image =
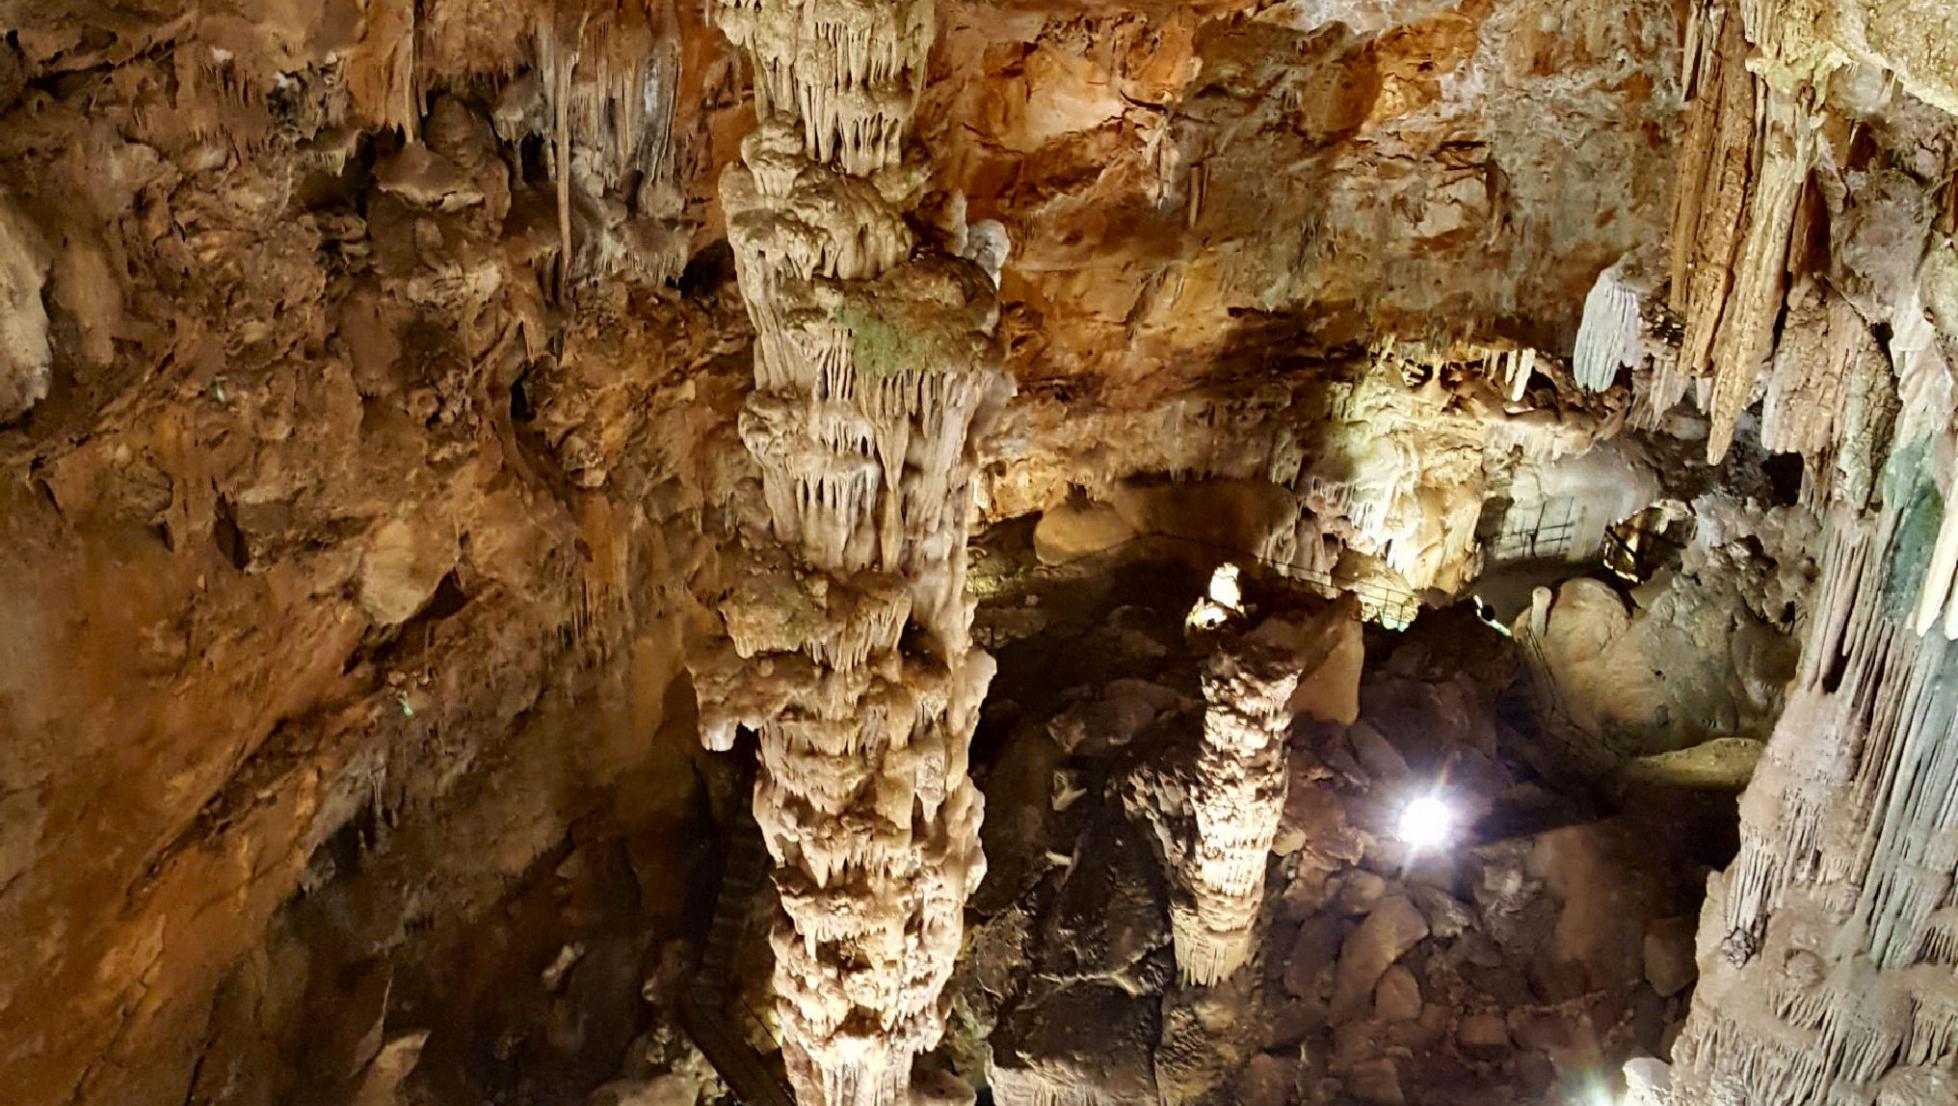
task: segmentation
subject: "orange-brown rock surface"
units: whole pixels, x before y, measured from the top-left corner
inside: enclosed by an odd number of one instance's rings
[[[1692,1001],[1672,1083],[1692,1106],[1771,1077],[1786,1104],[1939,1101],[1950,1069],[1951,821],[1943,641],[1958,632],[1951,375],[1958,362],[1958,33],[1942,0],[1072,0],[836,0],[701,7],[675,0],[0,0],[0,1084],[22,1105],[711,1101],[722,1090],[675,1020],[701,888],[714,884],[739,775],[697,746],[750,722],[768,746],[759,809],[796,924],[778,944],[790,1016],[773,1018],[812,1103],[830,1052],[889,1045],[880,1101],[926,1052],[915,1098],[957,1100],[947,1069],[1031,1096],[1100,1073],[1110,1100],[1382,1101],[1480,1072],[1489,1087],[1545,1089],[1598,1039],[1657,1042],[1656,1011]],[[1651,988],[1624,981],[1629,928],[1591,963],[1604,1004],[1551,965],[1516,993],[1524,928],[1485,942],[1410,877],[1389,895],[1359,868],[1330,780],[1397,779],[1397,743],[1355,724],[1291,785],[1276,835],[1285,948],[1313,960],[1272,976],[1308,1029],[1232,1038],[1247,991],[1168,995],[1135,833],[1106,823],[1068,856],[1121,859],[1124,884],[1055,875],[1036,984],[961,951],[980,803],[966,767],[990,667],[971,630],[973,593],[1020,594],[968,566],[968,547],[1045,512],[1028,576],[1119,570],[1140,549],[1160,575],[1238,557],[1396,628],[1513,560],[1584,561],[1659,487],[1712,533],[1644,587],[1674,614],[1691,588],[1738,583],[1720,618],[1670,640],[1609,597],[1619,649],[1591,649],[1577,626],[1549,665],[1621,698],[1657,748],[1770,721],[1788,628],[1808,645],[1743,810],[1740,860],[1714,884],[1690,1000],[1674,940]],[[1051,688],[1011,687],[997,709],[1065,719],[1067,755],[1102,756],[1177,716],[1179,696],[1125,685],[1076,709],[1043,702],[1079,658],[1056,646]],[[1410,907],[1428,930],[1322,1011],[1345,928]],[[1026,800],[991,803],[1012,833],[1096,804],[1075,768],[1033,757]],[[1741,686],[1687,696],[1643,679],[1648,655],[1691,637],[1693,657],[1728,655]],[[1034,605],[982,616],[987,646],[1057,632]],[[855,864],[875,852],[888,886],[836,889],[808,840]],[[1748,523],[1799,515],[1800,556],[1747,543]],[[918,801],[918,833],[857,848],[873,821]],[[1490,920],[1540,908],[1506,885],[1475,904]],[[1771,508],[1762,472],[1778,452],[1801,471]],[[883,708],[876,755],[833,737]],[[1032,1019],[967,1001],[967,969]],[[1677,727],[1647,708],[1666,698],[1713,716]],[[1583,533],[1540,542],[1553,507]],[[972,1058],[997,1015],[999,1062]],[[1524,879],[1506,852],[1476,869]],[[1114,615],[1109,640],[1150,652]],[[980,782],[1012,796],[1010,762]],[[1079,1026],[1111,1026],[1095,1056]]]

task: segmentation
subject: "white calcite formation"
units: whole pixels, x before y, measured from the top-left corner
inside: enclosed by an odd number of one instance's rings
[[[1174,892],[1171,905],[1172,934],[1178,970],[1185,983],[1208,987],[1227,978],[1247,961],[1256,943],[1255,924],[1263,897],[1266,867],[1286,798],[1285,748],[1291,713],[1287,707],[1300,676],[1295,652],[1283,642],[1283,623],[1267,622],[1247,633],[1234,571],[1220,570],[1210,596],[1197,604],[1188,621],[1194,632],[1216,635],[1215,647],[1204,663],[1202,682],[1205,705],[1201,744],[1186,791],[1195,827],[1195,838],[1167,841]]]
[[[1296,531],[1277,535],[1265,555],[1292,563],[1331,543],[1378,559],[1412,589],[1459,590],[1478,573],[1477,526],[1485,502],[1524,467],[1583,452],[1599,439],[1617,433],[1620,414],[1544,409],[1509,397],[1540,365],[1532,351],[1385,341],[1374,348],[1369,366],[1356,380],[1331,385],[1329,414],[1317,456],[1305,464],[1296,482],[1302,508]]]
[[[1644,358],[1644,332],[1639,294],[1625,279],[1622,267],[1615,265],[1601,271],[1586,299],[1573,357],[1572,372],[1578,384],[1589,391],[1598,392],[1610,387],[1621,368],[1637,368]]]
[[[1886,504],[1876,517],[1839,512],[1801,670],[1773,739],[1741,805],[1743,845],[1731,869],[1711,882],[1700,938],[1701,978],[1692,1021],[1675,1054],[1678,1101],[1688,1104],[1926,1103],[1948,1100],[1906,1090],[1950,1067],[1958,1050],[1958,899],[1953,890],[1958,855],[1958,651],[1937,632],[1920,636],[1912,627],[1912,593],[1929,594],[1922,573],[1942,508],[1926,437],[1892,454],[1884,476]]]
[[[1629,406],[1624,388],[1594,396],[1551,384],[1569,379],[1561,362],[1527,347],[1389,338],[1380,340],[1359,363],[1341,365],[1334,379],[1310,373],[1259,381],[1242,389],[1190,388],[1143,411],[1098,406],[1086,411],[1037,399],[1016,401],[993,440],[997,453],[981,480],[981,508],[994,520],[1043,511],[1067,517],[1069,499],[1083,492],[1121,516],[1116,540],[1163,532],[1202,543],[1220,555],[1255,558],[1328,595],[1357,593],[1367,618],[1398,627],[1416,614],[1426,589],[1456,594],[1478,574],[1478,525],[1485,501],[1502,496],[1529,469],[1584,452],[1623,429]],[[1131,512],[1125,485],[1139,475],[1145,487],[1166,476],[1181,487],[1205,480],[1263,487],[1254,511],[1230,509],[1229,519],[1177,524],[1166,511]]]
[[[30,409],[46,395],[51,377],[51,360],[48,336],[49,321],[42,297],[45,264],[38,243],[4,196],[0,196],[0,422],[8,421]]]
[[[740,421],[741,438],[759,467],[768,530],[724,610],[734,656],[697,671],[708,745],[729,748],[736,724],[758,731],[763,762],[754,799],[784,911],[773,935],[779,1038],[796,1098],[806,1106],[879,1106],[908,1099],[913,1057],[937,1044],[944,1028],[944,989],[961,944],[964,904],[984,873],[978,833],[983,803],[967,774],[968,746],[994,665],[969,642],[972,606],[964,591],[975,428],[1008,394],[991,337],[997,311],[992,278],[979,264],[922,248],[907,218],[925,174],[905,146],[933,29],[930,3],[740,2],[720,5],[715,18],[753,63],[759,123],[721,185],[741,291],[756,330],[755,388]]]
[[[1719,457],[1765,372],[1762,442],[1805,456],[1809,499],[1827,511],[1827,551],[1798,671],[1772,739],[1741,802],[1741,847],[1730,869],[1711,880],[1698,942],[1700,977],[1692,1015],[1673,1053],[1672,1096],[1677,1106],[1926,1106],[1953,1101],[1958,1044],[1958,652],[1958,514],[1950,366],[1919,297],[1933,282],[1905,269],[1902,280],[1798,282],[1784,297],[1782,282],[1804,182],[1828,160],[1815,135],[1829,124],[1793,106],[1814,103],[1805,84],[1845,61],[1817,62],[1817,26],[1801,11],[1751,2],[1700,12],[1699,99],[1693,109],[1697,164],[1682,174],[1681,217],[1700,232],[1676,240],[1674,294],[1687,311],[1684,366],[1711,369],[1701,398],[1714,422],[1709,454]]]

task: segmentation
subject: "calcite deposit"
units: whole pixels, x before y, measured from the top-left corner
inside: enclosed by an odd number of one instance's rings
[[[714,0],[0,0],[0,1087],[20,1106],[482,1106],[1025,1104],[1029,1106],[1944,1106],[1958,1085],[1958,85],[1958,12],[1948,0]]]
[[[1305,660],[1287,648],[1288,625],[1273,620],[1248,628],[1235,566],[1225,566],[1190,615],[1191,627],[1215,643],[1201,677],[1205,706],[1201,745],[1186,790],[1195,830],[1194,840],[1173,840],[1170,845],[1171,876],[1179,892],[1170,909],[1179,974],[1186,983],[1212,985],[1228,977],[1244,964],[1253,950],[1257,915],[1263,896],[1265,869],[1285,801],[1284,743],[1291,719],[1287,708]]]
[[[1879,151],[1929,120],[1939,95],[1918,48],[1879,49],[1863,31],[1776,5],[1702,6],[1693,146],[1678,211],[1698,240],[1675,239],[1675,298],[1687,315],[1687,366],[1708,367],[1709,452],[1718,457],[1764,374],[1763,445],[1801,454],[1824,519],[1824,553],[1797,675],[1753,783],[1741,801],[1740,855],[1711,885],[1699,937],[1702,980],[1674,1059],[1671,1092],[1676,1103],[1932,1102],[1948,1096],[1953,1033],[1952,973],[1943,932],[1956,838],[1943,762],[1953,746],[1945,640],[1958,625],[1948,614],[1954,526],[1950,509],[1950,341],[1924,309],[1933,270],[1919,264],[1950,227],[1921,207],[1878,215],[1885,195],[1857,186],[1884,169],[1857,156],[1843,127],[1874,126]],[[1943,179],[1952,171],[1950,126],[1893,166]],[[1813,283],[1792,255],[1819,237],[1830,260]],[[1919,12],[1930,37],[1949,31],[1949,17]],[[1875,221],[1886,222],[1886,247],[1870,248]],[[1895,88],[1871,97],[1869,81]]]
[[[722,609],[737,663],[698,667],[707,745],[728,750],[737,723],[759,733],[762,768],[753,797],[785,915],[772,939],[779,1036],[789,1077],[803,1106],[876,1106],[909,1101],[913,1060],[942,1037],[945,988],[961,946],[964,903],[986,871],[977,838],[983,804],[967,773],[969,747],[992,661],[971,644],[965,578],[974,434],[1010,391],[991,338],[997,316],[990,273],[918,240],[906,219],[927,171],[908,139],[935,25],[929,4],[738,3],[718,7],[715,20],[752,64],[757,121],[720,190],[742,296],[756,328],[754,390],[741,416],[741,438],[758,466],[767,527],[752,573]]]

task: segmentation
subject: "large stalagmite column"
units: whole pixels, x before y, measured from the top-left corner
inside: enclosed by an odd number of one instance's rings
[[[696,671],[709,745],[728,747],[736,723],[758,731],[763,762],[754,799],[785,913],[773,936],[780,1041],[798,1100],[806,1106],[880,1106],[907,1098],[913,1059],[943,1034],[942,994],[961,943],[964,903],[984,872],[977,836],[982,801],[967,776],[967,752],[992,661],[968,642],[972,608],[964,590],[974,427],[1009,391],[990,337],[998,309],[990,277],[970,262],[933,253],[905,219],[928,175],[907,141],[934,29],[931,0],[735,0],[718,5],[718,23],[752,61],[759,124],[721,184],[741,290],[756,329],[755,390],[740,423],[743,440],[759,466],[772,540],[757,551],[724,611],[736,659]]]
[[[1170,857],[1176,889],[1171,908],[1172,934],[1179,972],[1185,983],[1208,986],[1227,978],[1246,962],[1255,944],[1255,924],[1263,897],[1266,867],[1286,798],[1286,741],[1291,715],[1287,706],[1300,677],[1296,650],[1281,639],[1282,624],[1270,621],[1247,633],[1238,603],[1235,567],[1227,565],[1213,582],[1210,595],[1190,613],[1191,627],[1214,644],[1201,675],[1205,706],[1201,744],[1188,790],[1197,835]]]

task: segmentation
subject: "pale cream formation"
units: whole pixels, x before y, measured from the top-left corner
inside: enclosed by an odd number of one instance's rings
[[[1201,744],[1188,793],[1197,832],[1185,855],[1172,857],[1172,878],[1178,885],[1171,904],[1172,935],[1179,973],[1186,984],[1208,986],[1224,980],[1244,965],[1256,947],[1256,922],[1264,893],[1266,868],[1286,797],[1286,738],[1292,714],[1287,707],[1300,676],[1295,653],[1264,627],[1245,634],[1241,614],[1216,627],[1220,640],[1203,665],[1202,683],[1205,705]]]
[[[795,1095],[806,1106],[869,1106],[908,1100],[913,1058],[937,1043],[944,1029],[944,989],[961,945],[964,904],[985,871],[977,837],[983,803],[967,774],[967,751],[993,661],[969,643],[972,606],[965,593],[974,429],[1009,393],[991,337],[997,311],[992,278],[981,266],[922,248],[906,218],[926,175],[905,145],[934,28],[930,3],[744,2],[719,5],[715,18],[753,63],[759,124],[721,184],[740,288],[756,330],[755,388],[740,421],[741,436],[759,467],[769,529],[747,575],[723,609],[735,655],[698,672],[708,745],[729,748],[737,723],[759,732],[762,764],[754,799],[784,910],[773,936],[779,1036]]]
[[[1767,751],[1741,804],[1741,850],[1729,870],[1711,879],[1698,942],[1700,981],[1670,1076],[1676,1106],[1925,1106],[1953,1101],[1958,1029],[1958,654],[1953,579],[1958,542],[1950,370],[1923,303],[1939,295],[1936,266],[1885,249],[1897,278],[1787,282],[1790,250],[1810,233],[1802,192],[1834,171],[1829,136],[1847,134],[1836,114],[1860,67],[1879,66],[1930,105],[1953,72],[1948,5],[1749,2],[1696,15],[1696,96],[1679,196],[1673,293],[1688,336],[1680,368],[1701,377],[1702,401],[1713,420],[1709,457],[1722,456],[1751,397],[1764,390],[1763,444],[1805,455],[1810,499],[1827,510],[1827,554],[1798,673]],[[1904,231],[1935,243],[1941,231],[1923,224]],[[1860,21],[1879,7],[1889,14],[1881,28]]]

